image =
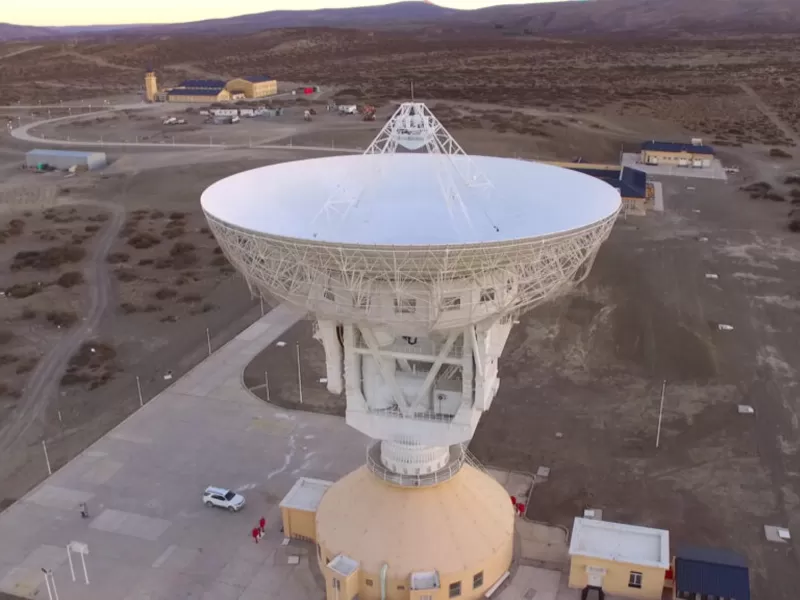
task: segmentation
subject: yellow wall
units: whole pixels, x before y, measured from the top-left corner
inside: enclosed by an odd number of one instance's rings
[[[657,151],[641,150],[641,162],[648,164],[653,158],[661,165],[678,165],[682,159],[690,162],[696,159],[705,161],[713,159],[712,155],[702,154],[697,154],[690,152],[671,152]]]
[[[156,76],[154,72],[148,72],[145,76],[145,97],[148,102],[154,102],[158,91],[157,85],[157,81]]]
[[[277,94],[277,81],[273,80],[269,81],[253,83],[244,79],[239,78],[229,81],[226,85],[226,89],[230,92],[243,92],[246,98],[256,98],[273,95]]]
[[[460,600],[477,600],[483,598],[486,591],[510,568],[513,551],[513,537],[510,537],[507,547],[501,549],[482,565],[476,565],[460,573],[439,573],[441,586],[438,590],[410,591],[410,574],[393,572],[390,563],[387,573],[387,600],[416,600],[421,597],[429,596],[434,600],[449,600],[449,587],[451,583],[461,581],[461,591]],[[358,589],[359,600],[380,600],[380,573],[366,573],[359,568]],[[320,546],[321,553],[319,557],[321,569],[325,572],[327,563],[339,553]],[[473,590],[473,576],[483,570],[483,585]],[[328,600],[335,600],[336,596],[328,595]],[[430,569],[435,569],[435,565],[431,565]],[[342,595],[338,600],[345,600]],[[357,561],[359,557],[351,557]],[[373,584],[368,585],[368,579]]]
[[[606,569],[602,587],[606,593],[625,597],[660,600],[662,596],[666,569],[641,566],[632,564],[615,562],[579,556],[572,556],[570,562],[569,587],[575,589],[582,589],[587,585],[588,577],[585,567],[589,566]],[[631,571],[642,573],[642,588],[633,588],[628,586]]]
[[[358,569],[345,578],[340,574],[325,566],[323,570],[326,582],[326,598],[333,600],[350,600],[354,598],[358,595],[360,570]],[[338,581],[338,590],[334,586],[334,581]]]
[[[285,537],[316,541],[316,527],[315,512],[311,511],[304,511],[282,507],[281,510]]]
[[[223,102],[230,100],[230,93],[226,90],[222,90],[219,94],[215,95],[211,93],[208,95],[180,95],[179,91],[168,95],[168,102],[195,103]]]

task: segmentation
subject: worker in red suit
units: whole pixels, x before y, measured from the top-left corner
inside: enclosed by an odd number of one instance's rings
[[[256,544],[258,543],[259,535],[260,535],[260,531],[258,527],[254,527],[252,531],[252,536]]]
[[[263,517],[262,516],[259,522],[260,528],[262,535],[265,531],[266,521],[267,520]]]

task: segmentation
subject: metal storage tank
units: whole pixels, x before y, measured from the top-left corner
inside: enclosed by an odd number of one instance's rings
[[[101,152],[93,152],[69,150],[41,149],[35,149],[26,153],[26,166],[29,168],[36,168],[40,165],[45,164],[60,170],[66,170],[74,166],[83,166],[90,170],[101,168],[107,166],[107,158],[105,153]]]

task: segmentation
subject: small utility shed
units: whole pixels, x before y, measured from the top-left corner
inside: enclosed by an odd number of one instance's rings
[[[280,507],[284,532],[285,537],[307,540],[316,542],[316,512],[323,495],[332,484],[332,482],[323,480],[301,477],[297,481],[280,503]]]
[[[605,593],[634,598],[661,599],[665,582],[665,573],[670,567],[669,544],[669,532],[663,530],[577,517],[574,523],[569,549],[570,561],[569,588],[584,590],[584,599],[589,589],[601,590]]]
[[[63,170],[67,170],[74,166],[81,167],[91,170],[101,168],[107,166],[107,158],[105,153],[101,152],[93,152],[69,150],[41,149],[35,149],[26,153],[26,166],[29,168],[36,168],[40,165],[48,165],[57,169]]]
[[[695,598],[713,598],[717,600],[750,600],[750,588],[749,571],[745,557],[729,550],[697,547],[680,547],[675,555],[674,570],[675,581],[674,592],[676,598],[693,600]]]

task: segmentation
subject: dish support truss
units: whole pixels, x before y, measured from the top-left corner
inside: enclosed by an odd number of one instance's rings
[[[436,155],[439,160],[437,175],[442,194],[451,217],[455,219],[454,209],[458,209],[467,223],[471,224],[471,217],[467,210],[459,189],[460,185],[486,191],[487,200],[493,186],[489,179],[480,169],[424,103],[408,102],[400,105],[365,151],[363,155],[394,154],[402,147],[409,151],[424,149],[429,154]],[[329,217],[335,214],[346,216],[351,208],[357,205],[364,192],[382,173],[381,167],[377,167],[366,173],[360,171],[347,177],[347,183],[339,185],[324,205],[320,213]]]
[[[339,246],[323,242],[284,238],[233,228],[207,214],[208,221],[226,256],[244,276],[251,288],[316,315],[315,335],[325,349],[328,389],[332,394],[346,393],[348,425],[380,441],[381,462],[388,470],[411,477],[433,473],[449,464],[448,447],[470,441],[482,413],[490,407],[499,387],[498,363],[515,318],[522,311],[556,297],[587,277],[600,246],[609,235],[617,214],[582,229],[543,238],[449,247],[415,247]]]

